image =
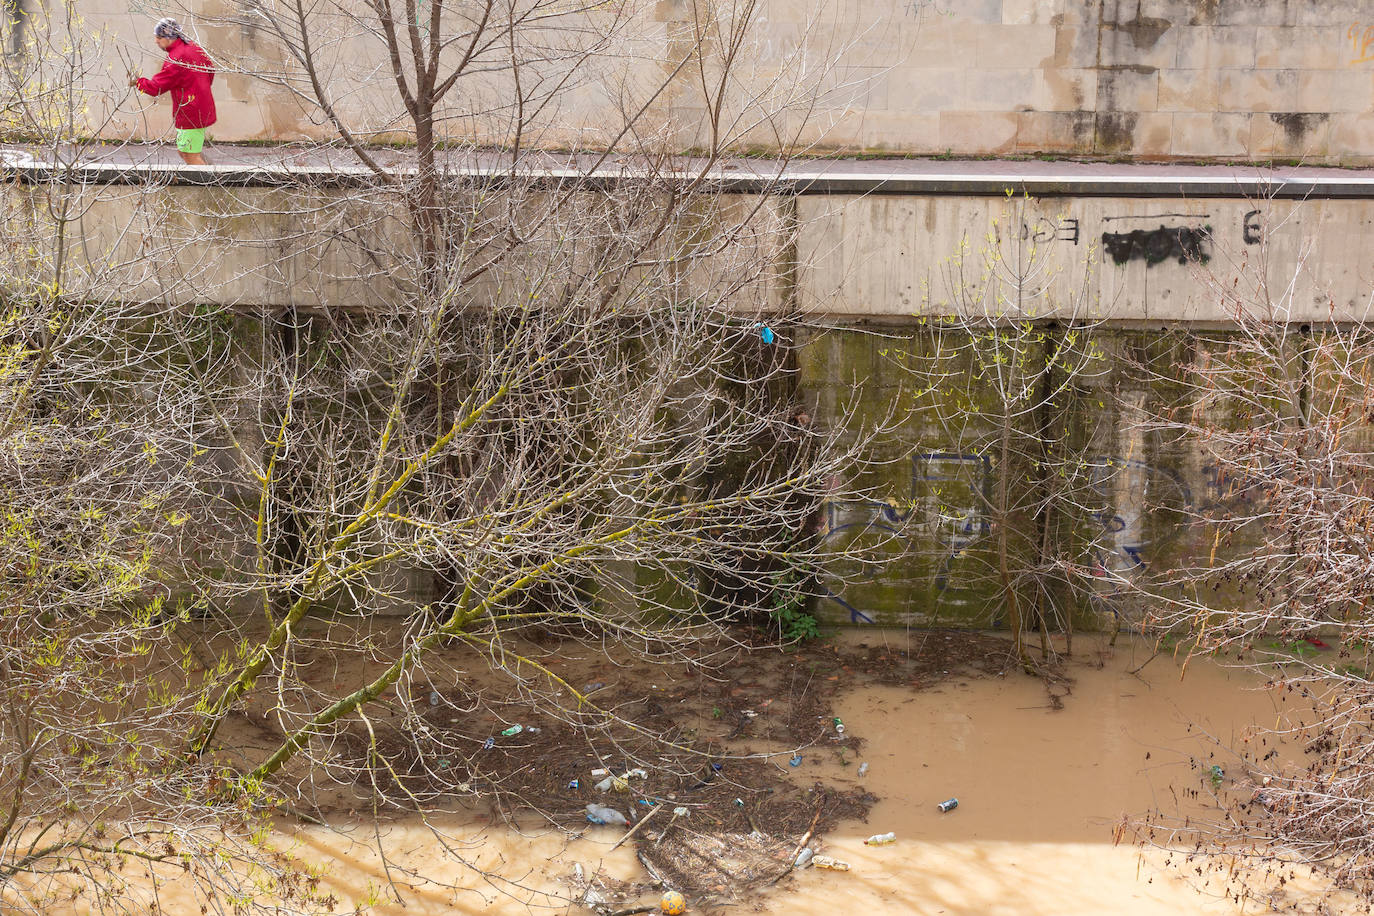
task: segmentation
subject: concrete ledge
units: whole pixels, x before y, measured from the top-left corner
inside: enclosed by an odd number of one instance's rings
[[[1264,199],[1374,199],[1374,169],[1332,169],[1312,167],[1198,166],[991,160],[799,160],[787,163],[752,159],[728,160],[708,169],[685,158],[677,177],[684,182],[699,178],[701,190],[708,193],[815,195],[928,195],[995,197],[1024,194],[1042,198],[1085,197],[1177,199],[1199,198]],[[9,180],[32,184],[60,182],[99,185],[174,185],[244,187],[355,187],[414,178],[417,172],[404,151],[386,150],[383,177],[363,166],[334,160],[351,158],[334,148],[302,149],[218,146],[211,153],[217,163],[192,167],[168,158],[166,147],[138,145],[98,151],[92,158],[57,163],[33,151],[16,148],[0,151],[0,172]],[[540,154],[514,166],[497,152],[465,152],[444,164],[449,179],[488,187],[516,180],[522,184],[610,189],[619,184],[664,176],[614,162],[597,164],[592,158]]]

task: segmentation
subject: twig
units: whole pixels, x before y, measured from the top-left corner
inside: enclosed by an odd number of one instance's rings
[[[1135,676],[1149,664],[1153,660],[1161,654],[1157,650],[1139,666],[1127,672],[1129,674]]]
[[[633,914],[641,914],[651,912],[659,908],[653,905],[647,905],[645,906],[638,906],[620,910],[607,914],[607,916],[633,916]]]
[[[812,837],[819,820],[822,806],[818,806],[809,828],[788,857],[785,869],[768,883],[770,885],[775,884],[793,871],[797,857]]]
[[[659,886],[668,887],[668,883],[662,876],[650,863],[643,852],[639,852],[636,856],[638,860]]]
[[[323,820],[295,807],[289,806],[283,806],[283,810],[300,820],[318,826],[328,828],[330,825]]]
[[[608,851],[613,851],[628,840],[655,816],[662,809],[662,805],[652,809],[616,842]]]

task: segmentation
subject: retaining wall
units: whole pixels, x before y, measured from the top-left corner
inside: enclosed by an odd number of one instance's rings
[[[826,74],[815,84],[818,105],[799,137],[819,151],[971,155],[1037,154],[1262,160],[1277,158],[1332,164],[1371,163],[1374,150],[1374,10],[1355,0],[852,0],[819,4],[804,0],[764,0],[738,84],[740,100],[782,73]],[[226,69],[216,85],[221,119],[212,132],[216,139],[290,141],[331,136],[325,121],[284,88],[253,78],[254,68],[279,67],[283,55],[263,28],[231,21],[238,9],[224,0],[196,0],[183,18]],[[553,121],[523,139],[555,146],[595,142],[618,101],[606,87],[648,85],[679,52],[690,8],[686,0],[662,0],[637,8],[626,57],[585,80],[574,80]],[[165,101],[128,101],[114,48],[146,48],[137,65],[150,73],[162,57],[148,38],[155,16],[138,16],[103,0],[84,11],[86,28],[110,30],[104,49],[114,73],[93,72],[91,82],[110,81],[108,136],[167,137],[171,118]],[[370,52],[356,42],[340,42],[328,68],[340,109],[357,124],[381,125],[401,109],[383,79],[347,81],[345,68]],[[501,143],[500,127],[475,127],[501,85],[489,75],[455,95],[445,112],[454,128],[486,142]],[[675,126],[683,146],[698,142],[703,105],[686,89],[674,89],[654,102],[652,120]],[[743,144],[766,150],[801,121],[784,116],[744,135]],[[804,83],[787,76],[791,89]]]

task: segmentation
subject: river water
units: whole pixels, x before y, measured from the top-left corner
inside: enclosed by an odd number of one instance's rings
[[[1160,851],[1112,841],[1118,824],[1152,810],[1206,815],[1202,804],[1179,808],[1179,790],[1203,787],[1202,768],[1233,763],[1217,747],[1241,740],[1255,724],[1274,725],[1279,703],[1256,676],[1197,659],[1189,663],[1127,640],[1114,650],[1084,638],[1067,694],[1056,704],[1043,684],[1014,672],[1000,678],[956,679],[928,691],[869,686],[842,696],[839,711],[851,733],[867,738],[865,778],[823,753],[809,755],[795,778],[864,785],[882,798],[866,823],[847,823],[824,837],[820,851],[852,865],[848,873],[808,868],[772,891],[761,903],[764,912],[797,916],[830,916],[834,913],[1065,916],[1111,913],[1150,916],[1263,911],[1252,901],[1243,907],[1226,896],[1216,878],[1164,867]],[[476,843],[466,854],[476,863],[530,888],[556,889],[576,865],[631,880],[643,874],[626,848],[608,849],[621,831],[602,827],[571,843],[543,831],[519,836],[495,828],[463,834]],[[555,901],[499,882],[470,882],[473,891],[408,891],[406,905],[381,908],[398,914],[524,912],[517,899],[556,906]],[[359,883],[382,878],[376,857],[363,845],[341,849],[339,836],[306,832],[315,854],[340,863],[329,879],[344,899],[358,899]],[[433,852],[426,833],[398,827],[390,846],[427,860]],[[899,839],[891,846],[866,847],[864,837],[892,830]],[[957,810],[942,814],[935,805],[950,796],[959,798]],[[1303,890],[1289,893],[1289,902],[1301,907]],[[905,634],[885,637],[900,646]]]
[[[1072,664],[1073,685],[1060,710],[1049,701],[1044,686],[1018,674],[951,684],[917,693],[895,688],[865,689],[844,698],[841,714],[854,733],[868,737],[866,782],[881,799],[866,824],[848,824],[826,838],[826,852],[853,865],[846,874],[811,869],[797,875],[793,892],[774,896],[767,911],[802,916],[837,912],[839,905],[856,912],[1035,916],[1114,913],[1123,914],[1235,913],[1242,908],[1223,896],[1215,878],[1184,881],[1176,869],[1162,869],[1160,853],[1112,843],[1115,825],[1155,808],[1179,812],[1175,791],[1204,783],[1191,761],[1227,766],[1231,763],[1203,733],[1231,743],[1255,723],[1275,724],[1276,700],[1256,676],[1195,659],[1187,668],[1170,655],[1155,657],[1145,645],[1126,643],[1094,664]],[[893,846],[865,847],[863,837],[892,830],[900,838]],[[960,801],[954,812],[940,813],[936,803],[954,796]],[[1206,814],[1199,804],[1181,812]]]
[[[867,776],[859,778],[856,763],[813,747],[790,776],[803,786],[818,780],[866,787],[881,798],[866,823],[848,822],[823,837],[818,851],[851,864],[847,873],[812,868],[796,872],[759,899],[722,910],[696,906],[690,912],[762,912],[792,916],[830,916],[834,913],[1065,916],[1109,913],[1148,916],[1269,912],[1252,901],[1242,905],[1229,898],[1211,872],[1198,875],[1163,866],[1164,852],[1112,841],[1122,822],[1158,808],[1195,817],[1208,814],[1202,803],[1178,804],[1184,790],[1205,788],[1207,767],[1221,765],[1231,780],[1240,770],[1218,747],[1241,741],[1255,725],[1275,725],[1280,703],[1257,676],[1198,659],[1188,663],[1127,640],[1116,649],[1082,638],[1078,658],[1069,664],[1070,685],[1053,690],[1015,671],[995,678],[955,678],[929,690],[868,686],[841,695],[839,711],[851,734],[866,737]],[[423,823],[400,823],[376,833],[360,813],[329,828],[303,827],[278,836],[278,847],[324,873],[321,888],[337,897],[337,913],[362,904],[379,914],[586,913],[567,901],[574,872],[636,882],[645,878],[629,844],[613,849],[624,828],[596,827],[573,839],[552,830],[453,820],[435,822],[444,843]],[[1282,893],[1283,912],[1308,912],[1311,892],[1291,882]],[[921,636],[870,631],[851,639],[901,644]],[[161,912],[180,911],[176,883],[160,890]],[[893,845],[867,847],[865,836],[892,831],[898,838]],[[957,809],[941,814],[936,804],[954,796]],[[425,881],[423,874],[439,876],[448,886]]]

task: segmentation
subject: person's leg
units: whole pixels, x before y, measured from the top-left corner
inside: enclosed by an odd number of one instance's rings
[[[202,154],[206,131],[203,127],[199,129],[177,129],[177,148],[185,164],[200,165],[206,164]]]

